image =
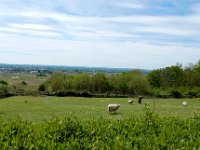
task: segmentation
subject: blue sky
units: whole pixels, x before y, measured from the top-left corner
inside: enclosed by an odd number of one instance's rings
[[[196,63],[200,58],[200,0],[86,0],[1,0],[0,7],[0,63],[25,64],[39,64],[56,65],[79,66],[112,67],[154,69],[162,68],[180,63],[185,66],[191,63]]]

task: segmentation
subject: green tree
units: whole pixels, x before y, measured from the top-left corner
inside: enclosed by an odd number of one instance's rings
[[[26,86],[27,84],[27,82],[23,81],[22,80],[21,85]]]
[[[65,76],[64,74],[62,81],[63,79],[63,86],[64,90],[68,91],[69,90],[74,90],[76,86],[75,85],[75,78],[74,80],[75,76],[74,78],[75,75],[67,74]]]
[[[49,81],[51,89],[51,90],[57,92],[60,90],[63,90],[64,88],[64,82],[62,81],[65,81],[65,78],[64,74],[60,73],[56,73],[52,75],[50,79],[50,83]]]
[[[160,88],[161,84],[161,71],[159,70],[155,70],[151,71],[151,72],[147,74],[147,78],[149,82],[149,83],[152,87],[159,88]]]
[[[46,90],[45,85],[43,84],[41,84],[38,89],[38,91],[42,92]]]
[[[89,86],[90,78],[88,74],[82,73],[80,74],[76,74],[75,77],[75,86],[77,91],[89,91]]]
[[[104,73],[96,73],[93,77],[92,75],[91,81],[92,91],[98,93],[103,93],[107,91],[105,90],[110,88],[107,86],[110,86],[108,79]]]
[[[181,85],[183,80],[182,81],[183,77],[183,74],[184,72],[180,65],[176,65],[176,66],[167,67],[160,70],[160,86],[164,88],[172,87],[175,88]]]
[[[121,73],[117,74],[113,74],[110,78],[112,89],[115,94],[128,94],[129,91],[128,86],[128,80],[130,79],[126,78],[129,76],[126,76],[126,73]]]
[[[6,97],[7,96],[9,92],[8,91],[8,83],[6,81],[2,80],[0,80],[0,98]]]
[[[5,81],[4,80],[0,80],[0,85],[7,85],[9,84]]]
[[[195,71],[199,73],[200,73],[200,59],[194,66],[193,68],[194,70]]]
[[[149,89],[149,83],[146,77],[143,75],[138,71],[133,71],[129,73],[130,77],[130,81],[128,82],[129,90],[132,95],[139,95],[148,93]]]

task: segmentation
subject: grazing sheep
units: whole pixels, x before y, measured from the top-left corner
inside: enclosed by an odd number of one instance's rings
[[[183,101],[182,104],[183,106],[187,106],[187,102],[185,101]]]
[[[141,104],[143,97],[144,96],[139,96],[138,99],[138,103]]]
[[[113,112],[117,110],[120,106],[119,104],[109,104],[108,107],[109,112]]]
[[[133,104],[133,99],[131,99],[129,100],[128,101],[129,104]]]

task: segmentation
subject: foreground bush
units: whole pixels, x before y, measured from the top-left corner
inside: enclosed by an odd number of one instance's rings
[[[16,119],[9,122],[2,120],[0,122],[0,149],[71,149],[134,149],[183,149],[200,149],[200,117],[198,113],[192,118],[186,120],[182,120],[173,116],[167,117],[158,116],[146,107],[144,111],[144,115],[140,118],[135,118],[134,116],[130,116],[125,119],[111,120],[102,118],[97,120],[93,119],[85,121],[81,121],[73,117],[68,117],[61,119],[54,117],[50,120],[39,123],[28,122],[20,119]]]

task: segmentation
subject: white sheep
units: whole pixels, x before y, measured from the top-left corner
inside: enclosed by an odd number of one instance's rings
[[[129,99],[128,102],[130,104],[134,103],[133,102],[133,99]]]
[[[108,106],[108,110],[109,112],[113,112],[117,110],[120,106],[119,104],[109,104]]]
[[[185,101],[183,101],[182,104],[183,106],[187,106],[187,102]]]

